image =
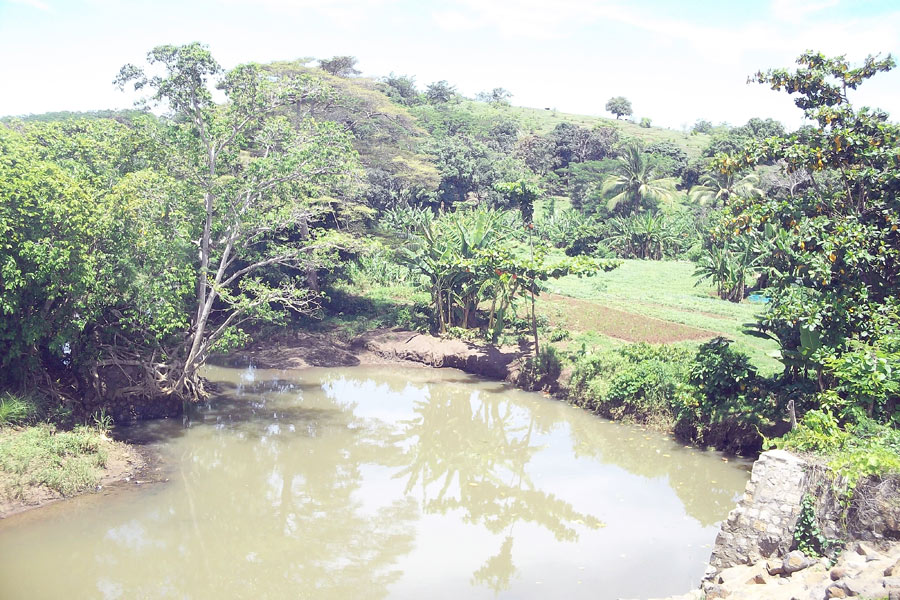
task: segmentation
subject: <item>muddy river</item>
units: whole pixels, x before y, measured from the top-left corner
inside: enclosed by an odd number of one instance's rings
[[[206,375],[220,387],[215,399],[181,419],[149,422],[116,431],[116,436],[151,446],[161,457],[156,483],[127,484],[0,521],[0,598],[194,598],[582,598],[652,597],[685,592],[699,583],[720,522],[736,502],[748,478],[748,464],[681,445],[664,435],[600,419],[563,403],[449,370],[378,367],[286,371],[210,368]]]

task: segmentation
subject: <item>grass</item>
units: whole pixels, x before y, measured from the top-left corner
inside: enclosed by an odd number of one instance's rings
[[[0,428],[0,490],[9,498],[23,498],[30,489],[43,486],[65,497],[93,488],[99,483],[107,458],[111,442],[102,428],[78,426],[70,431],[57,431],[54,425],[44,423],[22,429],[7,427]]]
[[[466,109],[481,118],[490,120],[505,117],[516,119],[524,133],[544,134],[549,133],[560,123],[565,122],[588,128],[599,126],[616,128],[622,137],[635,138],[647,145],[665,141],[671,142],[684,149],[690,158],[699,157],[703,149],[709,144],[710,136],[706,134],[690,134],[675,130],[657,127],[643,128],[636,124],[628,121],[598,116],[582,115],[561,112],[551,109],[534,108],[514,106],[496,106],[485,103],[468,101],[466,105]]]
[[[735,341],[735,348],[747,353],[754,364],[763,373],[770,374],[779,371],[783,365],[770,355],[778,347],[774,341],[761,339],[745,333],[745,324],[753,322],[761,308],[748,302],[734,303],[721,300],[715,296],[713,287],[704,283],[695,286],[694,264],[686,261],[659,261],[625,260],[620,267],[610,272],[583,278],[569,276],[548,283],[546,287],[550,292],[595,303],[602,306],[682,325],[709,332],[709,337],[720,335]]]
[[[0,426],[23,424],[32,420],[37,415],[37,408],[35,403],[24,397],[7,392],[3,392],[0,396]]]

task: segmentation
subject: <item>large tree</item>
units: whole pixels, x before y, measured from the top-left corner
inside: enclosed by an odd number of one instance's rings
[[[815,126],[789,135],[753,142],[739,156],[717,156],[717,167],[728,170],[740,165],[778,161],[788,173],[805,173],[805,182],[786,193],[747,199],[729,206],[730,217],[715,233],[718,237],[747,236],[760,242],[761,259],[771,301],[759,324],[762,332],[778,340],[787,371],[799,377],[808,371],[815,372],[821,388],[843,385],[838,375],[830,380],[829,370],[846,355],[858,356],[862,365],[878,366],[879,341],[897,337],[900,332],[900,201],[897,196],[900,191],[900,129],[882,110],[852,108],[847,95],[870,77],[894,67],[893,58],[868,57],[862,65],[854,67],[842,57],[828,57],[812,52],[801,55],[797,71],[779,69],[758,73],[754,80],[795,95],[795,103]],[[888,397],[883,393],[865,409],[876,416]],[[857,384],[870,375],[878,379],[879,373],[854,375]]]
[[[610,98],[604,108],[615,115],[617,119],[621,118],[623,116],[629,116],[633,114],[631,102],[626,98],[622,96]]]
[[[322,83],[307,75],[291,73],[279,76],[250,63],[224,73],[205,46],[195,43],[182,46],[158,46],[148,53],[147,61],[154,74],[133,65],[124,66],[116,80],[121,87],[133,83],[135,90],[150,90],[148,101],[169,109],[171,117],[156,131],[155,142],[164,149],[167,170],[185,184],[186,202],[198,208],[187,214],[195,218],[197,257],[192,266],[195,283],[189,329],[145,381],[135,382],[135,389],[155,385],[155,392],[195,397],[203,394],[198,371],[209,355],[235,334],[235,328],[248,319],[275,317],[277,305],[303,312],[317,305],[302,274],[337,246],[348,241],[332,231],[315,230],[312,226],[329,203],[316,202],[318,197],[339,192],[355,165],[355,155],[347,133],[336,124],[308,119],[296,125],[275,113],[284,107],[295,106],[324,93]],[[221,105],[214,100],[212,83],[227,100]]]

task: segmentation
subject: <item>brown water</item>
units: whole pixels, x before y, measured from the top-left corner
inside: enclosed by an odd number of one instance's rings
[[[380,367],[291,371],[211,368],[207,375],[222,384],[222,395],[181,421],[156,421],[129,428],[118,434],[158,447],[167,481],[78,498],[0,521],[0,598],[217,598],[604,598],[657,596],[686,592],[700,581],[719,523],[733,506],[748,477],[746,465],[723,461],[718,454],[685,448],[664,436],[605,421],[565,404],[449,370]]]

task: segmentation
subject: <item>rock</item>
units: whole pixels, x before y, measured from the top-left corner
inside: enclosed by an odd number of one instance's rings
[[[890,589],[895,588],[900,589],[900,577],[886,577],[882,579],[882,583],[884,587]]]
[[[888,591],[888,600],[900,600],[900,589],[892,589]]]
[[[891,566],[890,566],[884,570],[883,575],[886,577],[900,577],[900,560],[898,560]]]
[[[830,570],[830,577],[834,582],[842,578],[846,575],[846,568],[841,566],[836,566]]]
[[[782,570],[784,574],[791,574],[804,569],[816,563],[816,561],[808,557],[802,552],[798,550],[790,552],[784,559],[782,565]]]
[[[867,561],[871,561],[885,558],[885,557],[870,544],[866,542],[858,542],[856,549],[857,554],[865,557]]]
[[[884,592],[884,587],[876,580],[868,579],[864,577],[859,578],[844,580],[840,585],[846,592],[848,596],[861,596],[867,598],[875,598],[882,597]]]
[[[830,585],[826,590],[825,597],[826,599],[837,598],[846,598],[847,596],[846,591],[841,586],[837,585]]]
[[[713,583],[707,583],[702,587],[707,600],[712,600],[720,598],[726,598],[730,593],[724,586]]]
[[[748,585],[766,584],[767,582],[766,578],[760,573],[750,578],[746,583]]]
[[[780,575],[784,573],[783,568],[783,563],[782,561],[770,559],[765,562],[766,569],[769,574],[773,576]]]

